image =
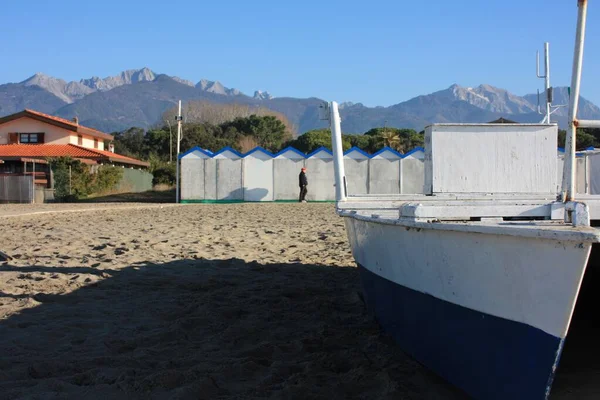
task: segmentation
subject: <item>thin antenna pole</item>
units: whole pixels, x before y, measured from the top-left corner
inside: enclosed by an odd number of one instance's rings
[[[585,31],[587,11],[587,0],[578,0],[578,14],[576,35],[572,75],[568,125],[565,148],[565,166],[563,174],[563,193],[564,201],[573,201],[575,196],[576,158],[576,142],[577,116],[580,88],[583,54],[583,50],[585,38]]]
[[[542,123],[550,124],[551,105],[550,84],[550,71],[549,48],[549,43],[545,41],[544,46],[544,75],[540,75],[539,51],[536,51],[536,73],[537,77],[545,79],[546,110],[546,113]],[[538,113],[541,114],[539,100],[539,89],[538,92]]]
[[[181,100],[179,100],[179,105],[177,119],[178,126],[177,127],[177,135],[176,158],[176,203],[179,203],[180,199],[180,179],[179,174],[180,164],[179,155],[180,153],[181,123],[182,118],[181,113]]]
[[[341,126],[341,121],[338,109],[338,104],[335,102],[330,102],[330,119],[332,138],[332,143],[334,159],[334,167],[336,190],[336,201],[339,202],[346,201],[347,199],[346,183],[344,167]]]
[[[545,78],[546,100],[546,118],[545,122],[549,124],[551,123],[550,118],[551,109],[550,86],[550,68],[549,43],[545,42],[544,50],[545,52],[545,75],[544,73]]]

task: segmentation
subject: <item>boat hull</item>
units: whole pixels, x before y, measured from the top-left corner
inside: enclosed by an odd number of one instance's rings
[[[479,399],[544,399],[548,396],[590,252],[591,243],[565,241],[516,236],[418,228],[386,224],[346,217],[345,222],[354,257],[359,267],[366,302],[384,330],[393,336],[404,351],[473,397]]]

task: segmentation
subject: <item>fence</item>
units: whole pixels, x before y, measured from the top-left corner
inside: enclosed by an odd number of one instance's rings
[[[230,148],[225,148],[214,154],[199,148],[194,148],[181,155],[181,202],[297,201],[299,193],[298,176],[301,168],[306,166],[309,183],[307,201],[333,201],[335,197],[332,152],[325,148],[320,148],[308,155],[293,148],[287,148],[276,154],[272,154],[264,149],[258,147],[243,155]],[[352,148],[346,152],[344,158],[349,194],[355,195],[376,193],[380,194],[423,193],[423,164],[424,152],[422,148],[417,148],[405,155],[388,148],[384,148],[372,156],[357,148]]]
[[[123,175],[116,188],[116,192],[129,192],[134,193],[147,191],[152,189],[153,185],[152,184],[153,175],[149,171],[127,168],[123,168]]]
[[[34,200],[34,189],[33,176],[31,175],[26,176],[20,175],[2,175],[0,178],[0,203],[32,203]]]

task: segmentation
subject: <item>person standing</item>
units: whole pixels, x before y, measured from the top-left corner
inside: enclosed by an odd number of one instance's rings
[[[307,193],[307,187],[308,183],[307,178],[305,173],[307,168],[303,167],[302,166],[299,176],[299,183],[300,191],[299,202],[306,202],[305,198]]]

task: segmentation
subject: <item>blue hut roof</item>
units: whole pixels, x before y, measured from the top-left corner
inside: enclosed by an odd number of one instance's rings
[[[319,153],[324,151],[330,155],[333,155],[332,151],[327,148],[323,146],[320,147],[311,153],[307,155],[307,158],[309,158]]]
[[[229,151],[241,158],[244,156],[236,150],[228,146],[225,147],[221,149],[212,156],[213,158],[227,151]]]
[[[373,158],[385,152],[390,152],[399,157],[400,158],[404,157],[403,156],[403,154],[387,146],[384,147],[375,153],[371,156]]]
[[[256,152],[261,152],[271,157],[275,157],[274,156],[272,153],[265,149],[259,146],[258,146],[244,154],[243,157],[246,157]]]
[[[424,152],[425,151],[424,148],[420,147],[416,147],[401,157],[405,158],[411,155],[420,151],[420,152]]]
[[[353,152],[358,152],[358,153],[363,155],[368,159],[372,158],[370,157],[372,156],[363,150],[355,146],[344,152],[344,156],[349,154]]]
[[[305,158],[307,157],[306,154],[300,151],[293,147],[288,147],[284,149],[275,154],[274,157],[277,157],[289,151],[291,151]]]
[[[197,146],[194,147],[185,152],[180,154],[178,157],[180,159],[184,157],[189,154],[194,153],[192,152],[198,151],[204,154],[210,158],[213,156],[213,153],[208,150],[203,149]]]

